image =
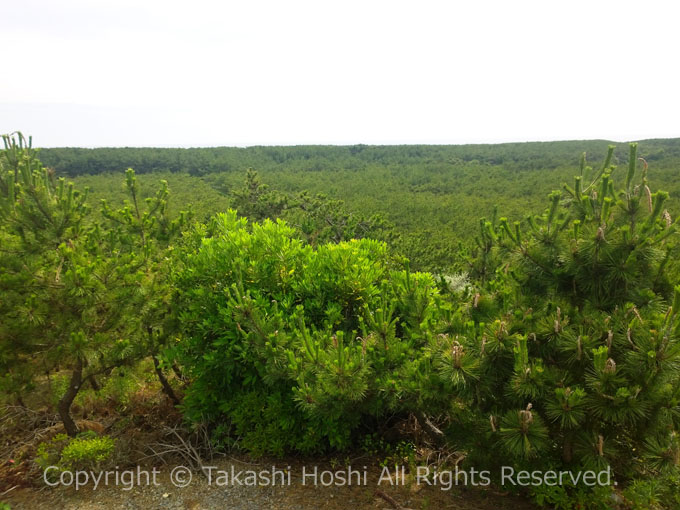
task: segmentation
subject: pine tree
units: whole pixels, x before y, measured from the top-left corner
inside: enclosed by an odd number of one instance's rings
[[[484,222],[478,264],[494,276],[480,287],[479,293],[496,303],[502,327],[495,330],[487,324],[477,323],[461,343],[462,349],[479,353],[480,373],[476,403],[481,412],[477,424],[487,412],[490,436],[511,459],[558,459],[566,466],[613,467],[620,476],[633,476],[635,467],[651,460],[677,470],[676,442],[680,396],[680,286],[676,286],[677,226],[665,208],[666,192],[651,193],[647,180],[647,163],[636,156],[637,145],[631,143],[627,170],[623,179],[616,180],[611,147],[603,165],[596,171],[586,165],[584,156],[573,187],[565,185],[562,192],[551,192],[546,212],[512,224],[504,217],[494,222]]]
[[[191,212],[181,210],[174,220],[168,210],[169,190],[167,181],[161,180],[159,189],[154,196],[141,203],[139,186],[133,169],[129,168],[125,175],[125,185],[129,198],[120,209],[112,210],[106,201],[102,200],[102,215],[108,221],[107,229],[124,242],[122,248],[132,253],[138,251],[142,254],[143,262],[140,270],[143,274],[143,284],[140,288],[143,298],[136,312],[139,318],[140,340],[143,348],[153,361],[155,371],[164,391],[174,404],[178,405],[180,401],[162,370],[166,363],[164,351],[171,347],[171,340],[177,329],[171,310],[171,282],[174,242],[179,236],[191,217]]]
[[[305,191],[292,196],[273,189],[263,183],[256,171],[248,169],[243,188],[233,192],[232,204],[241,216],[247,217],[251,221],[285,219],[289,225],[295,227],[302,239],[314,246],[330,242],[338,243],[352,239],[370,238],[385,241],[394,240],[396,236],[390,223],[379,214],[366,217],[347,210],[343,201],[332,199],[321,193],[314,196]]]
[[[35,375],[66,368],[70,372],[68,387],[60,399],[57,408],[68,435],[74,435],[79,431],[70,411],[71,404],[86,381],[96,385],[95,377],[107,374],[115,367],[132,363],[149,352],[149,341],[139,335],[146,327],[160,329],[155,323],[158,287],[154,273],[157,259],[155,240],[166,238],[179,227],[179,222],[169,222],[163,213],[166,206],[167,187],[161,188],[148,213],[140,214],[133,171],[127,174],[128,187],[135,205],[113,213],[105,206],[105,215],[109,222],[118,223],[115,228],[93,220],[86,205],[87,192],[82,193],[41,165],[36,152],[21,134],[4,137],[5,149],[0,155],[0,237],[3,241],[1,291],[0,363],[8,370],[2,384],[19,395],[29,387]]]

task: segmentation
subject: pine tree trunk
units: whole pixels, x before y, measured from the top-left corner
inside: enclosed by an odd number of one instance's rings
[[[179,405],[180,402],[174,391],[166,378],[163,373],[160,367],[159,361],[155,355],[152,356],[155,371],[160,382],[162,386],[163,390],[173,403],[175,405]]]
[[[431,421],[425,414],[419,411],[419,412],[414,413],[418,422],[420,426],[434,443],[435,445],[439,446],[443,446],[446,442],[446,438],[444,433],[435,425]]]
[[[95,375],[91,375],[86,378],[86,380],[87,380],[94,391],[97,392],[101,389],[101,387],[98,382],[94,376]]]
[[[73,370],[67,391],[61,398],[58,403],[58,412],[63,423],[67,434],[71,437],[75,437],[78,433],[78,429],[73,419],[70,414],[70,409],[73,402],[78,393],[82,383],[83,361],[79,358]]]

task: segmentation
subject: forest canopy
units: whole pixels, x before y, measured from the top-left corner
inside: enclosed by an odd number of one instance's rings
[[[47,167],[53,168],[58,175],[76,177],[75,182],[89,187],[94,199],[124,200],[119,184],[119,174],[132,167],[149,190],[160,177],[170,182],[178,204],[194,203],[193,210],[201,220],[236,205],[249,169],[257,173],[257,182],[267,187],[271,198],[277,194],[278,204],[264,204],[272,218],[283,211],[283,197],[299,205],[321,194],[334,201],[341,200],[343,213],[358,215],[364,220],[373,217],[393,226],[390,245],[410,259],[414,268],[437,272],[461,271],[455,257],[459,243],[469,244],[477,232],[477,222],[481,216],[491,217],[495,206],[502,206],[503,214],[514,220],[524,220],[528,211],[539,211],[544,205],[545,196],[563,183],[570,183],[582,153],[586,153],[586,165],[599,166],[611,141],[587,141],[515,143],[491,145],[320,146],[164,149],[156,148],[40,149],[40,158]],[[670,193],[668,208],[671,213],[679,213],[680,187],[680,139],[658,139],[641,142],[637,156],[654,165],[648,181],[652,187],[662,187]],[[617,144],[610,162],[622,168],[628,164],[629,153],[625,144]],[[309,198],[300,200],[295,197],[306,191]],[[326,208],[339,206],[325,201]],[[385,240],[385,233],[372,235]]]

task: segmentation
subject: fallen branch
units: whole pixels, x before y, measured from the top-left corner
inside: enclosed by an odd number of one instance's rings
[[[10,492],[18,487],[18,485],[16,485],[6,490],[0,494],[0,496],[4,496]]]
[[[383,499],[389,504],[396,510],[412,510],[412,509],[404,507],[401,505],[393,498],[381,490],[376,488],[375,495]]]

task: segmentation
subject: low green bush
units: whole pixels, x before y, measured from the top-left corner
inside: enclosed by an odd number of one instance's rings
[[[243,447],[255,453],[316,452],[349,447],[360,429],[369,430],[384,417],[416,409],[419,397],[415,393],[421,354],[438,334],[445,334],[448,327],[443,310],[449,306],[441,298],[431,275],[398,268],[388,255],[385,244],[370,240],[355,240],[313,248],[296,239],[294,230],[282,222],[249,223],[232,211],[215,217],[210,224],[198,227],[186,242],[176,280],[176,304],[184,334],[174,353],[191,379],[184,402],[185,414],[192,420],[221,424],[230,422]]]
[[[116,441],[108,436],[98,437],[92,430],[80,434],[74,438],[70,438],[65,434],[58,434],[49,441],[43,442],[38,446],[36,462],[42,470],[54,465],[58,470],[50,470],[46,475],[51,476],[58,476],[58,471],[66,470],[73,471],[77,470],[98,471],[106,468],[113,459],[116,446]]]
[[[61,451],[61,457],[60,464],[65,467],[72,469],[98,470],[108,461],[112,458],[115,448],[115,441],[111,438],[107,436],[97,437],[81,437],[73,438]]]

